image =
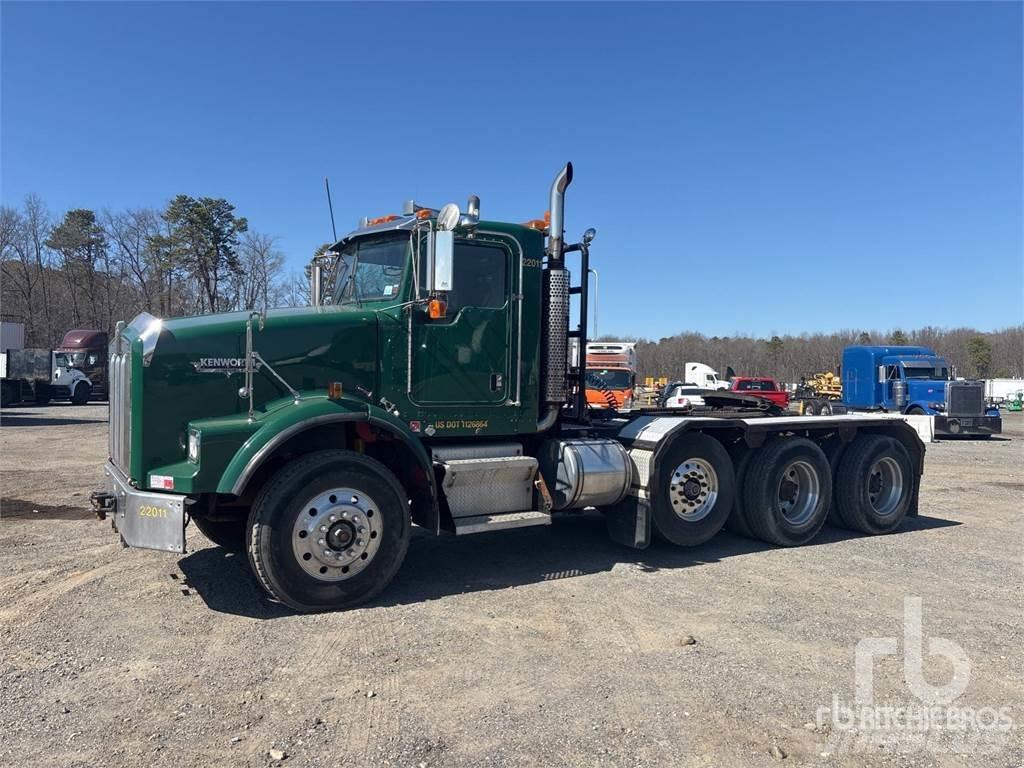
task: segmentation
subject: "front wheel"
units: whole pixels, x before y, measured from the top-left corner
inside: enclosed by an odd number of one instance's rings
[[[701,433],[688,433],[676,439],[660,463],[653,508],[654,529],[661,537],[676,545],[693,546],[706,542],[723,527],[733,508],[736,487],[734,470],[728,451],[716,440]]]
[[[389,583],[401,565],[408,547],[411,525],[406,496],[394,475],[381,462],[351,451],[329,450],[298,457],[279,471],[262,490],[251,511],[249,521],[249,558],[253,569],[263,587],[274,598],[296,610],[310,612],[347,608],[370,599]]]
[[[90,395],[91,389],[90,385],[83,381],[79,381],[75,386],[72,393],[71,402],[75,405],[84,405],[88,403]]]

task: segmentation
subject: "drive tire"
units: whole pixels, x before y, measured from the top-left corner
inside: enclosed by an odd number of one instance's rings
[[[734,455],[734,470],[736,490],[733,507],[727,519],[725,527],[731,532],[751,539],[756,538],[745,518],[745,512],[743,502],[743,490],[745,483],[746,473],[753,451],[748,449],[743,451],[738,457]]]
[[[198,517],[191,517],[192,521],[200,532],[213,543],[231,552],[241,552],[245,550],[246,544],[247,521],[245,517],[227,520],[215,520]]]
[[[839,516],[846,527],[872,535],[887,533],[899,527],[911,506],[915,481],[911,459],[905,447],[895,439],[886,436],[865,434],[857,437],[844,453],[839,463],[836,474],[835,502]]]
[[[407,552],[411,525],[407,496],[395,476],[381,463],[364,455],[345,450],[326,450],[298,457],[278,471],[262,489],[253,505],[248,522],[248,553],[251,566],[258,580],[271,597],[299,612],[315,612],[347,608],[369,600],[387,586],[398,570]],[[294,532],[303,525],[299,517],[318,511],[307,504],[321,494],[329,494],[334,489],[352,489],[363,504],[373,503],[361,512],[368,518],[378,516],[374,523],[378,528],[372,531],[374,553],[356,574],[329,581],[309,574],[309,563],[318,564],[309,557],[304,567],[295,550]]]
[[[695,546],[708,541],[723,527],[733,508],[736,490],[735,475],[732,462],[726,449],[716,439],[700,433],[687,433],[675,439],[660,462],[655,487],[653,510],[653,528],[658,537],[678,546]]]
[[[742,490],[745,519],[754,536],[766,542],[786,547],[801,546],[814,538],[822,528],[828,515],[832,493],[832,480],[829,462],[821,448],[813,442],[804,438],[780,438],[766,444],[762,449],[753,453]]]
[[[833,415],[833,411],[831,403],[828,401],[823,401],[820,406],[818,410],[818,415],[829,416]]]
[[[75,386],[72,393],[71,402],[75,405],[84,405],[88,403],[90,397],[91,389],[90,385],[83,381],[79,381]]]

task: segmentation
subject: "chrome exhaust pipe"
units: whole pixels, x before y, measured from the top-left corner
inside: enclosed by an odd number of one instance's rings
[[[542,401],[549,406],[538,422],[538,431],[543,431],[554,425],[561,408],[568,400],[568,329],[570,302],[569,274],[564,265],[564,194],[572,179],[572,164],[568,162],[556,176],[551,186],[549,235],[547,251],[548,260],[542,276],[544,325],[542,330],[543,354]]]
[[[550,211],[550,220],[548,250],[548,258],[558,263],[553,265],[560,268],[564,257],[564,194],[573,177],[573,168],[570,161],[563,168],[555,178],[551,186],[549,207]]]

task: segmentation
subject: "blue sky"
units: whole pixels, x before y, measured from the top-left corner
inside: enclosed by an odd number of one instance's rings
[[[177,193],[226,197],[257,230],[273,234],[296,271],[330,232],[322,181],[330,175],[339,231],[350,230],[360,216],[395,212],[409,196],[436,206],[480,194],[484,217],[520,221],[543,214],[550,180],[563,161],[573,160],[577,177],[567,197],[567,234],[598,228],[591,259],[601,272],[600,331],[656,338],[686,329],[721,335],[932,325],[994,328],[1024,321],[1022,234],[1022,4],[1010,4],[467,4],[5,4],[0,9],[2,200],[11,205],[34,191],[58,214],[69,207],[159,207]]]

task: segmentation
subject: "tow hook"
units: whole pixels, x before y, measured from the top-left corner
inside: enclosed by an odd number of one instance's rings
[[[90,496],[90,500],[93,510],[96,514],[99,520],[105,520],[108,512],[115,512],[116,497],[113,493],[106,491],[95,491]]]

